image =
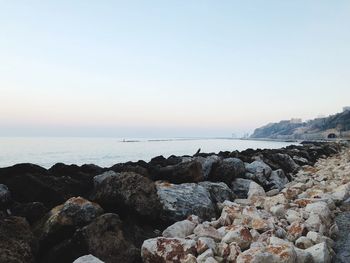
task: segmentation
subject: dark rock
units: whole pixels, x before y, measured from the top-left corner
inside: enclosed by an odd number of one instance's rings
[[[198,216],[204,220],[208,220],[216,216],[215,206],[211,199],[210,193],[203,186],[193,183],[186,183],[177,185],[175,184],[157,182],[157,193],[162,204],[162,210],[160,216],[162,220],[166,222],[171,223],[185,219],[189,216],[193,214]]]
[[[246,171],[247,171],[245,175],[243,176],[247,179],[252,180],[261,185],[265,187],[269,186],[268,185],[268,179],[272,173],[272,169],[266,164],[262,161],[258,160],[249,164],[245,164]]]
[[[214,167],[213,167],[211,172],[209,176],[209,180],[211,181],[218,182],[223,182],[227,184],[227,185],[231,185],[232,182],[234,178],[240,177],[244,175],[245,171],[245,167],[243,162],[239,159],[235,158],[228,158],[224,159]]]
[[[125,214],[132,213],[150,220],[154,220],[158,219],[160,208],[160,203],[158,199],[157,192],[154,182],[144,176],[134,173],[129,172],[127,173],[121,173],[117,176],[110,176],[106,178],[98,185],[95,187],[92,199],[98,203],[108,211],[119,212]]]
[[[153,174],[154,180],[162,180],[167,181],[171,183],[176,183],[197,182],[204,181],[204,177],[202,169],[201,163],[195,160],[188,160],[190,161],[185,161],[175,165],[171,165],[163,167],[153,170]]]
[[[212,156],[207,156],[205,157],[199,156],[194,159],[199,162],[201,164],[202,168],[203,175],[206,181],[207,179],[208,181],[209,176],[213,169],[215,167],[221,162],[221,158],[216,155],[210,155]]]
[[[232,191],[226,184],[221,182],[222,183],[210,182],[206,181],[204,182],[200,182],[199,185],[202,186],[210,193],[211,199],[213,202],[214,203],[221,203],[225,201],[226,200],[233,201],[234,197],[234,193]]]
[[[0,220],[0,262],[9,263],[35,263],[35,256],[37,248],[37,243],[30,229],[30,226],[24,218],[11,216]]]
[[[283,186],[289,182],[289,181],[284,172],[282,169],[279,169],[272,172],[270,177],[269,180],[270,185],[271,189],[276,189],[281,190],[285,187]]]
[[[147,168],[149,164],[145,163],[144,162],[141,166],[138,161],[138,163],[129,162],[127,163],[116,164],[114,165],[108,170],[111,170],[117,173],[126,172],[133,172],[150,178],[150,175]]]
[[[11,208],[11,212],[13,215],[22,217],[26,218],[29,223],[32,224],[34,223],[43,217],[44,217],[48,210],[42,203],[38,202],[33,202],[29,203],[18,203],[14,204]]]
[[[295,163],[295,162],[288,154],[276,153],[271,156],[271,159],[279,165],[285,172],[290,173],[294,173],[298,171],[300,167],[300,166]]]
[[[2,184],[0,184],[0,210],[8,208],[12,201],[11,195],[9,190],[7,186]]]
[[[252,180],[240,178],[236,178],[232,183],[232,190],[233,192],[238,198],[245,199],[248,197],[249,187],[250,187],[250,183],[253,182]]]

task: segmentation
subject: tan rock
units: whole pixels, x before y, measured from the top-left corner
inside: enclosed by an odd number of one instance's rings
[[[230,230],[227,233],[222,239],[222,242],[228,243],[228,244],[233,242],[237,243],[237,244],[240,248],[244,249],[248,248],[253,239],[251,234],[248,228],[240,226],[232,226]]]
[[[199,224],[194,230],[193,232],[199,237],[208,237],[213,239],[216,241],[220,241],[222,237],[218,231],[213,227],[209,225],[201,224]]]

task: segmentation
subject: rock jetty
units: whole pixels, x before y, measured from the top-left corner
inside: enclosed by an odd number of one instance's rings
[[[155,157],[149,162],[140,161],[117,164],[106,169],[91,164],[82,166],[59,164],[47,169],[31,164],[22,164],[0,169],[0,262],[61,262],[127,262],[196,262],[200,263],[223,262],[330,262],[334,257],[346,261],[347,254],[338,253],[344,246],[344,241],[338,242],[339,230],[344,226],[338,226],[336,218],[343,216],[350,202],[350,153],[345,144],[333,143],[307,143],[274,150],[249,149],[241,152],[200,153],[190,156]]]

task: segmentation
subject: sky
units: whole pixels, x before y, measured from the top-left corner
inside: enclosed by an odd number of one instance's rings
[[[341,111],[342,107],[350,104],[350,1],[296,0],[225,1],[189,0],[110,1],[74,0],[38,1],[0,0],[0,136],[104,136],[127,137],[209,137],[238,135],[270,122],[298,117],[304,120]]]

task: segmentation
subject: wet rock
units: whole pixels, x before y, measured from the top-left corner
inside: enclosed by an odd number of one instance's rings
[[[29,203],[15,203],[11,209],[11,212],[13,215],[22,217],[26,218],[29,223],[32,224],[36,222],[44,216],[48,211],[48,210],[42,203],[38,202],[33,202]]]
[[[215,207],[211,199],[210,193],[202,186],[193,183],[191,184],[187,183],[178,185],[166,183],[158,182],[156,184],[158,197],[162,205],[161,216],[162,220],[167,221],[174,222],[185,219],[190,215],[194,214],[198,216],[204,220],[208,220],[216,216]]]
[[[69,237],[73,234],[76,228],[80,226],[83,226],[89,223],[95,218],[102,214],[103,210],[98,204],[89,201],[81,197],[73,197],[66,201],[65,203],[54,208],[39,222],[35,226],[35,233],[41,242],[41,247],[44,251],[48,247],[52,246]]]
[[[104,262],[90,254],[91,255],[87,255],[80,257],[73,262],[74,263],[104,263]]]
[[[195,160],[190,160],[188,161],[182,162],[175,165],[171,165],[163,167],[161,167],[153,172],[154,180],[160,180],[167,181],[171,183],[181,184],[182,183],[190,183],[204,181],[205,178],[203,172],[201,163]]]
[[[115,212],[116,211],[125,214],[135,214],[148,219],[155,220],[159,217],[160,205],[155,184],[150,179],[138,174],[130,172],[124,172],[116,176],[108,176],[97,185],[91,199],[98,203],[107,210]]]
[[[168,238],[160,237],[157,238],[145,240],[142,246],[141,250],[141,254],[143,262],[148,263],[152,263],[157,262],[161,263],[172,262],[185,262],[186,256],[189,254],[196,255],[196,242],[192,240],[187,239],[175,238]]]
[[[7,186],[2,184],[0,184],[0,210],[8,208],[10,204],[12,201],[10,192]]]
[[[221,161],[218,165],[216,165],[212,171],[209,176],[209,180],[213,181],[217,181],[226,183],[228,186],[232,184],[233,179],[244,175],[245,171],[245,167],[243,162],[239,159],[237,158],[226,158]]]
[[[35,256],[37,248],[37,243],[35,238],[31,231],[30,226],[24,218],[11,216],[0,220],[0,262],[13,263],[35,263]]]
[[[325,242],[313,246],[305,250],[305,251],[310,253],[312,255],[314,262],[321,263],[330,263],[332,258],[331,257],[331,253],[328,248]]]

